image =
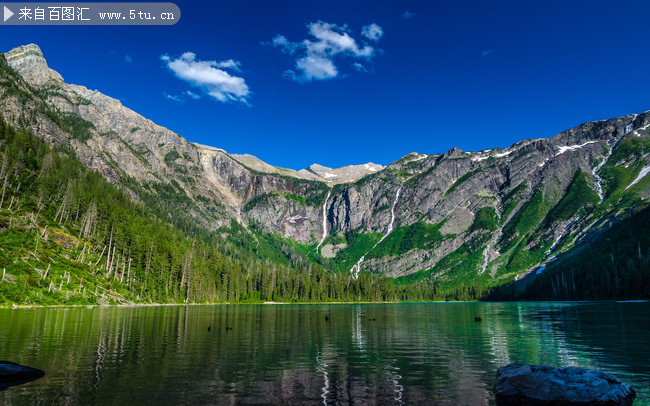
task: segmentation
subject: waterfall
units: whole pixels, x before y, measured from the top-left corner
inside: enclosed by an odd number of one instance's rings
[[[608,153],[604,159],[592,170],[592,174],[596,181],[597,193],[600,199],[599,204],[604,200],[604,194],[602,185],[603,181],[602,177],[600,177],[597,173],[608,160],[611,155],[612,155],[614,146],[618,143],[616,142],[609,148]]]
[[[613,150],[616,146],[628,133],[632,132],[632,124],[638,115],[635,114],[630,123],[625,128],[623,136],[622,136],[612,144],[608,151],[608,153],[602,161],[592,170],[592,174],[596,181],[597,192],[600,199],[599,204],[604,200],[604,193],[602,185],[603,181],[602,176],[598,175],[598,171],[605,165],[613,153]]]
[[[497,233],[494,238],[490,240],[486,248],[483,253],[484,261],[479,275],[483,274],[486,271],[489,264],[489,257],[490,251],[496,244],[499,239],[502,235],[504,225],[501,225]],[[498,221],[500,224],[501,220],[501,214],[498,208],[498,202],[495,206],[495,211],[497,215]]]
[[[329,190],[327,195],[323,206],[323,222],[322,224],[323,228],[323,232],[322,237],[316,248],[316,251],[319,252],[319,249],[322,244],[326,238],[327,236],[327,215],[326,210],[327,204],[331,194],[331,190]]]
[[[362,263],[365,259],[365,255],[364,254],[350,270],[356,280],[358,277],[358,275],[361,269],[361,265]]]
[[[573,224],[581,217],[578,217],[578,219],[574,220],[566,226],[554,242],[551,247],[546,258],[544,259],[546,259],[551,256],[551,255],[554,251],[557,245],[561,240],[565,234]]]
[[[398,201],[399,197],[402,187],[401,183],[397,190],[396,194],[395,199],[391,207],[391,220],[388,226],[386,234],[369,250],[364,254],[350,270],[356,280],[361,269],[361,265],[365,259],[365,256],[370,252],[384,240],[393,230],[393,225],[395,221],[395,208]]]
[[[391,207],[391,220],[388,226],[386,234],[374,245],[372,249],[373,249],[383,241],[393,230],[393,225],[395,221],[395,208],[398,201],[402,186],[403,185],[400,185],[396,193],[395,199],[392,206]]]

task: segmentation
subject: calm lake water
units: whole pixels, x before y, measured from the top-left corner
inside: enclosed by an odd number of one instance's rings
[[[512,362],[596,368],[609,372],[635,387],[638,393],[636,405],[650,405],[650,303],[435,303],[429,304],[313,305],[246,305],[64,308],[56,309],[0,309],[0,358],[46,370],[42,379],[0,392],[0,405],[59,404],[269,404],[494,405],[490,391],[498,367]],[[474,322],[474,316],[480,316],[483,322]]]

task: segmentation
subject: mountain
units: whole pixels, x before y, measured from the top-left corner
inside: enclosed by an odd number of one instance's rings
[[[330,168],[317,164],[312,164],[308,168],[297,171],[295,170],[273,166],[250,154],[229,154],[229,156],[253,171],[269,174],[285,175],[302,179],[322,181],[332,185],[343,183],[351,183],[357,181],[365,176],[377,172],[385,167],[373,163],[369,163],[358,165],[349,165],[337,168]],[[220,150],[215,148],[194,143],[197,147],[205,149]]]
[[[216,233],[195,223],[184,222],[182,217],[167,218],[162,210],[165,200],[156,205],[143,204],[134,193],[110,176],[111,172],[91,169],[82,164],[76,151],[84,151],[73,140],[88,140],[92,124],[78,117],[55,110],[7,64],[4,56],[0,54],[0,172],[0,306],[17,305],[97,304],[298,301],[389,301],[457,298],[457,292],[441,292],[430,284],[398,286],[391,280],[365,274],[356,279],[351,274],[327,273],[323,267],[309,261],[298,245],[287,240],[264,241],[235,222]],[[45,123],[47,131],[39,131]]]
[[[319,180],[332,184],[349,183],[355,182],[367,175],[374,173],[383,169],[384,167],[380,165],[372,163],[368,163],[360,165],[349,165],[337,168],[330,168],[317,164],[312,164],[309,168],[298,171],[298,174],[308,179]]]
[[[292,244],[304,251],[308,261],[329,269],[356,275],[365,272],[396,278],[399,284],[427,280],[444,287],[501,285],[535,274],[552,259],[563,262],[560,253],[583,249],[610,228],[646,209],[650,195],[650,141],[648,112],[589,122],[546,139],[525,139],[508,148],[469,152],[455,148],[441,154],[409,154],[385,167],[370,163],[333,169],[317,165],[298,171],[272,166],[251,155],[230,154],[223,150],[192,143],[128,109],[117,100],[78,85],[66,84],[60,75],[48,67],[40,48],[29,44],[6,53],[6,61],[48,106],[64,118],[59,126],[33,102],[5,91],[0,99],[0,110],[9,124],[28,126],[50,145],[69,145],[81,163],[123,190],[133,200],[153,208],[165,219],[184,228],[201,227],[231,239],[238,238],[230,230],[233,221],[250,235],[239,242],[261,255],[281,255],[281,244]]]

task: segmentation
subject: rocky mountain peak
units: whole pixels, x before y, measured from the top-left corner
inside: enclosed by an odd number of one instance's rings
[[[13,49],[5,54],[7,58],[11,58],[16,57],[21,55],[23,56],[30,55],[44,59],[44,56],[42,51],[38,45],[32,43],[32,44],[23,45]]]
[[[466,153],[459,148],[455,147],[447,151],[444,155],[443,153],[443,158],[451,159],[454,158],[461,158],[465,157]]]
[[[355,165],[349,165],[336,168],[331,168],[315,163],[311,165],[306,169],[301,170],[297,173],[308,179],[321,180],[331,184],[346,183],[351,183],[356,181],[367,175],[377,172],[385,168],[384,166],[370,162],[365,164]]]
[[[43,53],[39,46],[35,44],[28,44],[13,49],[5,54],[5,57],[12,67],[22,75],[26,80],[34,85],[42,86],[48,84],[48,82],[62,83],[64,79],[59,73],[49,68]]]
[[[334,169],[315,163],[311,165],[307,168],[307,169],[313,172],[317,173],[325,171],[331,171]]]

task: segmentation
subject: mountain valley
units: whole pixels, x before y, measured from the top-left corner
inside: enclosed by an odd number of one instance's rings
[[[452,290],[509,286],[508,298],[522,293],[537,275],[563,276],[575,268],[575,255],[606,247],[624,252],[626,257],[603,264],[608,273],[588,280],[588,269],[578,282],[557,282],[538,298],[575,298],[583,284],[617,286],[605,293],[597,289],[581,298],[631,298],[647,296],[650,252],[647,217],[650,195],[650,112],[585,123],[546,139],[525,139],[507,148],[468,152],[455,148],[440,154],[411,153],[386,166],[371,163],[330,168],[315,164],[299,171],[272,166],[251,155],[229,153],[219,148],[195,144],[147,119],[100,92],[64,82],[60,74],[49,68],[40,48],[32,44],[7,51],[0,81],[0,117],[13,128],[24,128],[53,147],[68,148],[83,166],[95,172],[126,195],[133,204],[145,207],[158,218],[190,235],[209,235],[232,244],[262,262],[279,262],[293,267],[318,266],[331,273],[354,279],[367,274],[391,280],[398,286],[423,285]],[[608,245],[602,242],[613,229],[622,237],[632,224],[637,224],[627,240],[620,238]],[[102,252],[107,242],[95,243],[97,263],[112,260]],[[631,285],[640,280],[643,289],[623,290],[624,284]],[[77,208],[79,218],[90,209],[87,201]],[[62,206],[66,195],[53,198]],[[556,285],[564,283],[563,294]]]

